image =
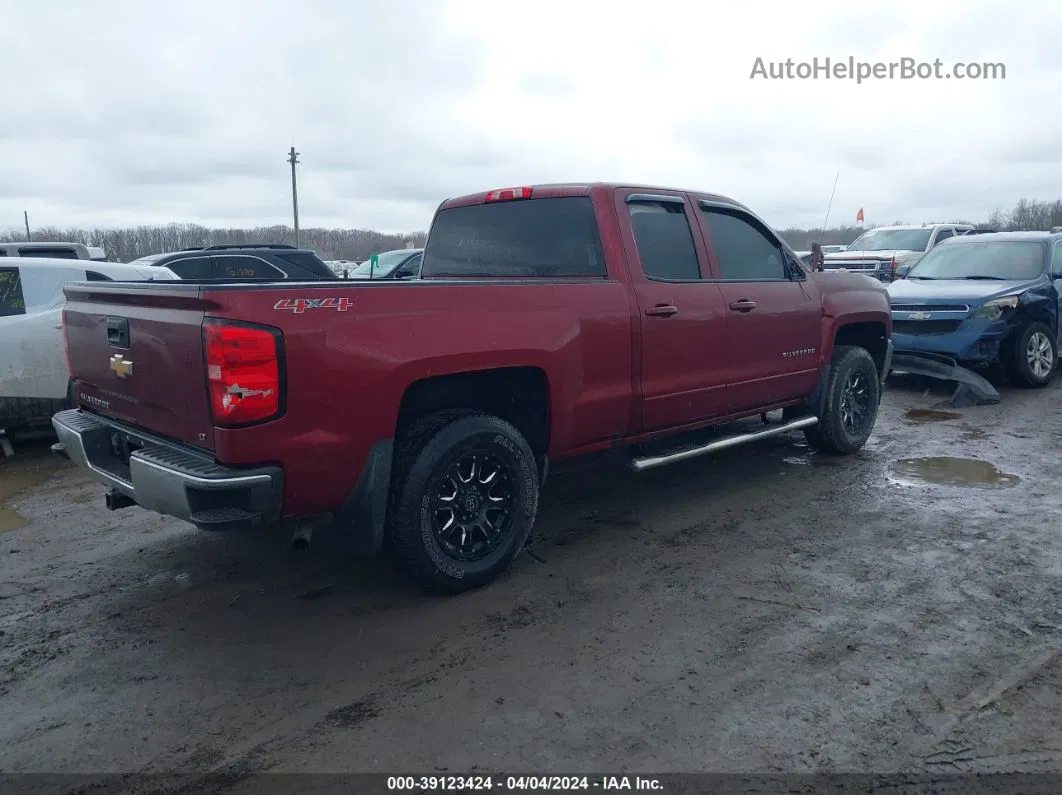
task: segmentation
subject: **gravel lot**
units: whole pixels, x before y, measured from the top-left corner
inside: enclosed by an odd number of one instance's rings
[[[903,381],[890,386],[874,438],[859,456],[837,460],[811,454],[796,435],[637,475],[616,464],[580,465],[551,476],[540,517],[536,558],[523,554],[510,574],[481,591],[451,598],[425,597],[378,563],[351,559],[324,533],[306,553],[290,552],[285,530],[215,536],[134,508],[108,513],[100,487],[38,444],[0,467],[0,772],[177,772],[194,788],[201,775],[221,773],[227,791],[248,792],[255,771],[462,772],[473,768],[522,772],[859,771],[928,773],[1062,770],[1062,410],[1062,381],[1045,391],[1004,390],[1002,405],[933,414],[941,395]],[[971,461],[906,461],[936,455]]]

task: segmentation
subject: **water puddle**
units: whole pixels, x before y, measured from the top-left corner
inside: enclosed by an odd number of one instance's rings
[[[13,509],[0,504],[0,533],[2,533],[18,529],[28,526],[29,522],[27,519]]]
[[[28,460],[20,464],[17,457],[11,461],[0,461],[0,534],[28,526],[31,522],[6,503],[8,499],[23,491],[40,485],[49,480],[62,463],[57,456],[53,462],[50,458],[39,461]]]
[[[991,463],[975,459],[944,457],[927,457],[923,458],[903,459],[892,462],[889,467],[889,475],[894,482],[904,485],[920,486],[941,485],[974,488],[1008,488],[1016,485],[1021,481],[1018,476],[1002,472]]]
[[[956,420],[962,417],[961,413],[928,409],[909,409],[904,416],[909,422],[918,423],[926,423]]]

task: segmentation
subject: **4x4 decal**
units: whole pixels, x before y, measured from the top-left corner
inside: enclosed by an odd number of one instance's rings
[[[344,313],[353,306],[353,302],[346,296],[338,298],[290,298],[282,299],[275,303],[273,309],[279,311],[291,311],[295,314],[301,314],[312,309],[333,309]]]

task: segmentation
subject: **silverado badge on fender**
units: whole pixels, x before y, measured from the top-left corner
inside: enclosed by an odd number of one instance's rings
[[[111,356],[109,365],[111,370],[114,371],[119,378],[126,378],[133,374],[133,362],[125,359],[122,354],[115,354]]]

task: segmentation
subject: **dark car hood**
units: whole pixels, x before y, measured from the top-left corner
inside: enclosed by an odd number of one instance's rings
[[[1027,280],[1010,280],[1006,281],[984,280],[922,280],[906,278],[888,284],[890,299],[894,303],[943,303],[960,299],[969,302],[985,301],[1017,293],[1034,286],[1035,281]]]

